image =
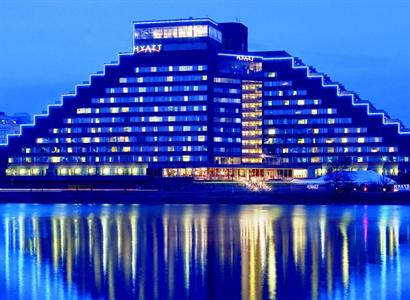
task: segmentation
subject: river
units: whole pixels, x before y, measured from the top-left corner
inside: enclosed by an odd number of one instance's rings
[[[395,206],[259,205],[58,205],[1,204],[0,209],[0,299],[37,299],[41,300],[68,299],[368,299],[410,299],[410,206]]]

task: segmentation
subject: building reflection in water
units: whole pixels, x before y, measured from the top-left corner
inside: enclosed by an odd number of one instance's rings
[[[410,208],[389,206],[349,207],[314,206],[271,206],[267,205],[235,206],[208,206],[176,205],[150,206],[128,205],[76,206],[66,205],[44,206],[26,205],[14,206],[2,205],[0,209],[0,299],[85,299],[89,298],[116,299],[214,299],[218,298],[241,299],[346,299],[363,298],[406,299],[405,281],[410,274],[403,266],[410,264],[410,242],[409,238]]]

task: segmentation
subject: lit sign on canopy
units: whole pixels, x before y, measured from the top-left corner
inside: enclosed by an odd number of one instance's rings
[[[150,45],[136,45],[135,48],[135,52],[138,53],[156,53],[161,52],[162,49],[162,45],[160,44],[154,44]]]

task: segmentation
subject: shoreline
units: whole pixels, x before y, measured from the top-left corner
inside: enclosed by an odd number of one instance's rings
[[[0,203],[29,203],[48,204],[52,203],[83,204],[100,204],[104,203],[119,204],[231,204],[283,204],[281,205],[304,204],[354,205],[389,204],[410,205],[410,192],[357,192],[351,193],[319,192],[280,191],[258,192],[245,192],[235,191],[231,192],[223,191],[206,191],[202,192],[194,191],[166,191],[127,189],[16,189],[0,189]]]

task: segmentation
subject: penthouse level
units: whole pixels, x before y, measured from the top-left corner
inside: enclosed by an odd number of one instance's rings
[[[187,19],[180,20],[134,22],[132,53],[119,54],[117,62],[105,65],[102,72],[91,75],[88,82],[76,86],[74,93],[62,96],[60,104],[48,106],[47,114],[35,116],[34,124],[23,126],[20,134],[9,136],[7,144],[1,149],[1,173],[7,179],[42,177],[53,178],[100,178],[110,176],[133,178],[150,176],[171,177],[192,177],[196,179],[249,180],[253,178],[275,179],[315,177],[325,174],[330,166],[345,165],[352,169],[369,169],[393,176],[409,173],[410,134],[401,123],[351,92],[284,51],[248,51],[247,27],[239,23],[217,23],[210,19]]]

